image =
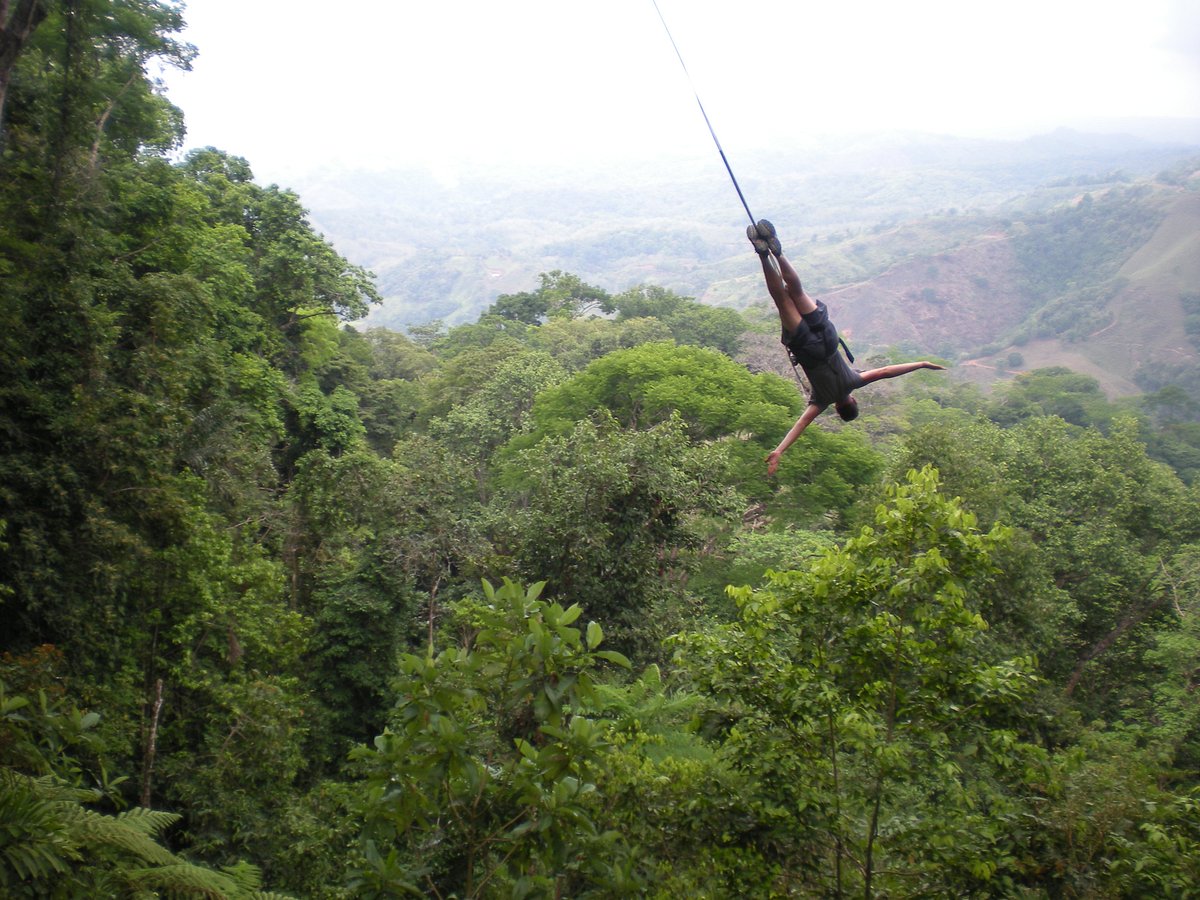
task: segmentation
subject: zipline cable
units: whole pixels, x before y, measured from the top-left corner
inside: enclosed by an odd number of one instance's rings
[[[751,224],[755,224],[756,220],[751,212],[718,138],[706,112],[700,97],[682,56],[656,0],[651,0],[679,60],[695,96],[698,105],[718,151],[740,200],[750,219]]]
[[[656,0],[651,0],[691,87],[703,117],[735,189],[752,225],[757,224],[734,174],[701,100],[700,96],[676,42]],[[792,360],[789,353],[788,358],[795,376],[803,391],[804,381],[800,377],[796,362]],[[839,340],[851,363],[854,359],[844,341]],[[778,263],[772,257],[771,264],[778,272]]]

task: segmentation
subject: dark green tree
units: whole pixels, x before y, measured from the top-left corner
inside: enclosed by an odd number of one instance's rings
[[[541,583],[526,589],[508,580],[497,590],[485,581],[483,598],[460,602],[454,612],[465,640],[403,657],[397,687],[398,701],[387,730],[355,754],[367,772],[364,860],[352,884],[358,897],[388,897],[409,893],[473,897],[578,895],[589,888],[624,896],[639,889],[620,835],[597,828],[596,779],[602,772],[605,733],[593,717],[601,705],[595,686],[598,670],[606,662],[629,667],[622,655],[600,648],[605,633],[594,620],[581,629],[582,608],[541,601]]]
[[[765,590],[736,589],[741,621],[715,631],[681,637],[678,646],[697,686],[726,702],[723,752],[752,780],[745,793],[746,812],[756,820],[755,838],[778,867],[774,889],[822,896],[953,895],[1013,891],[1023,876],[1012,834],[1024,811],[1023,772],[1040,758],[1014,731],[1034,683],[1031,659],[991,657],[976,599],[977,586],[992,576],[991,552],[1007,538],[1002,526],[980,534],[974,516],[938,492],[936,471],[926,469],[889,490],[872,526],[804,571],[774,574]]]
[[[46,17],[48,10],[46,0],[17,0],[16,4],[6,5],[0,15],[0,153],[4,147],[4,116],[8,87],[15,65],[24,47],[36,29]]]
[[[487,502],[490,490],[489,468],[496,451],[515,435],[528,429],[535,400],[540,392],[564,380],[565,373],[559,364],[543,352],[531,351],[508,357],[491,376],[467,401],[452,408],[444,418],[434,419],[428,431],[475,469],[481,502]]]
[[[1169,616],[1162,564],[1194,539],[1200,525],[1193,494],[1166,467],[1148,459],[1134,421],[1118,421],[1109,435],[1072,426],[1058,418],[1036,418],[1009,430],[986,423],[930,425],[907,436],[896,466],[936,464],[945,471],[946,488],[980,511],[985,522],[1007,522],[1018,530],[1017,553],[1004,561],[1012,591],[999,594],[986,612],[1008,639],[1038,651],[1044,674],[1088,709],[1088,716],[1113,717],[1124,704],[1146,702],[1145,687],[1128,676],[1142,667],[1140,660],[1155,629]]]
[[[644,318],[615,321],[606,318],[591,317],[587,318],[554,318],[530,331],[528,339],[530,345],[547,352],[568,371],[574,372],[583,369],[590,363],[613,351],[632,348],[642,344],[673,339],[671,332],[666,324],[656,319]]]
[[[529,447],[545,435],[562,435],[597,408],[606,408],[624,429],[648,428],[678,415],[692,440],[719,441],[724,445],[731,465],[731,479],[743,494],[758,501],[770,501],[775,490],[767,478],[765,456],[800,413],[804,401],[793,385],[772,374],[754,375],[721,353],[693,346],[680,346],[659,342],[610,353],[555,387],[541,393],[534,404],[531,433],[514,441],[514,446]],[[860,486],[874,479],[881,461],[858,432],[813,432],[783,465],[778,479],[785,489],[773,511],[790,520],[811,520],[832,510],[845,510],[853,501]]]
[[[1117,411],[1102,393],[1096,380],[1061,367],[1053,367],[1022,374],[998,396],[989,409],[989,417],[1003,425],[1013,424],[1026,419],[1041,416],[1057,416],[1074,425],[1105,427],[1111,422]]]
[[[0,485],[6,547],[0,565],[5,651],[22,651],[48,641],[63,647],[67,677],[91,701],[113,711],[104,733],[117,768],[139,774],[120,791],[145,806],[155,797],[190,811],[174,837],[209,858],[230,863],[244,851],[264,860],[279,850],[279,841],[265,823],[278,817],[308,761],[300,752],[312,725],[297,713],[310,698],[308,612],[288,607],[290,515],[285,492],[296,458],[314,444],[345,455],[362,447],[357,398],[332,373],[346,353],[338,319],[359,315],[376,295],[365,272],[347,263],[310,228],[293,193],[255,187],[246,161],[207,150],[174,167],[162,155],[182,137],[182,120],[146,75],[153,59],[186,64],[192,51],[173,38],[182,25],[178,5],[142,0],[46,2],[46,17],[24,43],[8,86],[0,176]]]
[[[622,321],[644,317],[653,317],[667,325],[676,342],[715,349],[732,357],[737,353],[742,335],[747,331],[747,323],[741,314],[732,309],[707,306],[658,286],[644,285],[614,296],[612,303],[618,312],[618,320]]]
[[[602,289],[585,283],[577,276],[557,270],[540,274],[540,285],[536,291],[500,296],[488,310],[488,314],[504,319],[509,319],[529,325],[536,325],[556,317],[576,318],[593,313],[607,313],[613,310],[612,298]]]
[[[229,900],[271,897],[260,890],[260,874],[254,866],[239,861],[221,870],[197,865],[171,851],[162,839],[164,830],[181,818],[178,814],[136,807],[113,813],[112,802],[124,778],[106,773],[97,732],[102,718],[97,712],[81,710],[63,691],[58,673],[62,657],[45,647],[23,656],[5,656],[0,665],[0,822],[0,892],[10,898],[71,897],[137,897],[153,892]]]
[[[624,428],[645,428],[667,420],[677,413],[691,435],[700,440],[743,433],[759,436],[774,431],[798,412],[801,400],[794,388],[775,376],[753,375],[719,352],[692,347],[679,347],[666,343],[653,343],[609,354],[559,386],[540,395],[532,412],[538,435],[564,433],[599,407],[607,408]]]
[[[568,436],[546,438],[532,448],[518,453],[502,476],[505,487],[493,499],[489,516],[498,549],[510,558],[521,577],[537,572],[547,579],[549,596],[579,603],[591,615],[610,623],[613,643],[624,651],[652,658],[659,656],[658,642],[680,624],[682,586],[707,533],[741,512],[743,502],[726,481],[724,452],[719,445],[692,445],[678,417],[643,431],[623,430],[611,416],[602,412],[579,423]]]

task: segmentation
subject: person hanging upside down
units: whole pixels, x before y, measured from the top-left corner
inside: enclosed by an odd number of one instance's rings
[[[784,256],[774,225],[765,219],[747,227],[747,234],[760,258],[768,290],[778,310],[782,328],[781,340],[794,363],[803,369],[811,387],[808,403],[803,413],[779,444],[767,457],[769,476],[775,473],[782,455],[800,435],[828,406],[833,405],[843,420],[850,421],[858,416],[858,407],[852,391],[876,381],[897,377],[919,369],[944,370],[944,366],[927,361],[891,365],[860,372],[852,369],[842,354],[837,330],[829,319],[826,304],[812,298],[806,293],[796,272]]]

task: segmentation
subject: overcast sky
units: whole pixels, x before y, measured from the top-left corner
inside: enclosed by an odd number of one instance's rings
[[[427,165],[450,174],[513,159],[564,165],[714,152],[711,138],[652,0],[320,0],[189,0],[185,37],[200,53],[191,73],[167,73],[168,95],[186,114],[189,147],[212,145],[247,158],[260,180],[277,180],[319,166]],[[903,128],[947,134],[1019,137],[1098,117],[1200,117],[1200,2],[1189,0],[908,0],[833,0],[657,0],[724,149],[735,163],[737,151],[793,137]]]

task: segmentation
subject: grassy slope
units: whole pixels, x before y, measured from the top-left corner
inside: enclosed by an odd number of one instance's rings
[[[1106,392],[1113,396],[1141,393],[1131,378],[1138,368],[1160,359],[1174,363],[1200,364],[1200,357],[1184,332],[1180,295],[1200,282],[1200,194],[1177,194],[1169,205],[1165,218],[1149,240],[1128,259],[1117,274],[1121,285],[1105,309],[1110,321],[1081,340],[1068,343],[1058,339],[1035,340],[1018,347],[1006,347],[996,354],[975,361],[980,365],[993,365],[1016,349],[1024,358],[1026,369],[1060,364],[1097,378]]]

